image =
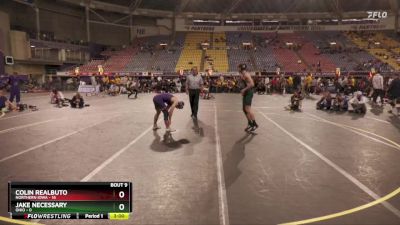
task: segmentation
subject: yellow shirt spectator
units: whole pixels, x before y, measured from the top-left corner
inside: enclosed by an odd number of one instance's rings
[[[287,80],[289,86],[292,86],[293,84],[293,80],[292,76],[289,76]]]

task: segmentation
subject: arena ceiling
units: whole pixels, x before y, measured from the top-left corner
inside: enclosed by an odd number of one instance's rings
[[[340,19],[366,17],[366,11],[377,10],[383,10],[393,15],[399,15],[399,0],[11,0],[14,2],[24,3],[40,9],[42,4],[47,3],[47,5],[57,5],[61,7],[76,7],[78,8],[87,7],[95,17],[100,17],[100,22],[105,22],[109,24],[116,24],[122,21],[126,26],[126,19],[130,16],[165,18],[173,18],[174,16],[186,18],[217,19],[274,19],[278,20],[321,19],[329,19],[333,18]],[[118,15],[122,18],[111,20],[116,22],[111,22],[104,18],[110,15],[113,17]]]
[[[96,0],[98,1],[128,7],[137,4],[137,8],[173,11],[209,13],[225,13],[228,11],[232,13],[294,13],[298,12],[302,13],[307,12],[330,12],[338,10],[345,12],[350,11],[383,10],[389,10],[395,7],[398,1],[396,0]]]

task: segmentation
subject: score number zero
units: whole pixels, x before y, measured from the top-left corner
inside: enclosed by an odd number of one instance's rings
[[[110,183],[110,187],[128,187],[128,183]],[[118,197],[122,199],[125,197],[125,193],[124,191],[120,191],[118,194]],[[125,209],[125,205],[123,204],[119,204],[118,209],[119,207],[119,210],[123,211]]]

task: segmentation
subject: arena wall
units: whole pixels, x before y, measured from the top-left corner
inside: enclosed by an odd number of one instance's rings
[[[11,30],[10,33],[10,38],[11,54],[14,58],[16,60],[26,60],[30,58],[31,58],[31,53],[29,44],[29,40],[27,35],[26,32],[19,31],[15,31]]]
[[[9,55],[10,53],[9,39],[10,25],[9,15],[6,13],[2,11],[0,11],[0,27],[1,31],[0,36],[1,34],[0,41],[0,51],[2,51],[5,55]]]
[[[45,73],[45,67],[42,65],[36,65],[26,64],[16,63],[11,67],[7,67],[6,72],[7,74],[11,74],[15,72],[19,74],[25,74],[40,75],[44,75]]]

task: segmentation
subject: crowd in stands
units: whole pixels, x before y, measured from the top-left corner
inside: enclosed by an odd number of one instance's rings
[[[167,36],[156,36],[137,39],[133,45],[126,49],[133,49],[125,56],[121,56],[127,50],[115,51],[110,55],[108,50],[102,55],[107,55],[106,61],[92,61],[82,66],[82,72],[97,72],[97,65],[105,65],[105,71],[109,73],[114,61],[122,64],[117,67],[126,72],[149,71],[158,71],[166,73],[175,72],[182,67],[179,63],[181,58],[194,58],[197,54],[201,60],[201,42],[206,42],[210,44],[209,49],[225,51],[228,59],[228,71],[235,71],[238,63],[246,63],[251,71],[273,71],[278,67],[287,72],[300,72],[304,71],[323,72],[333,72],[338,66],[343,71],[367,71],[374,67],[384,72],[389,72],[395,69],[393,63],[400,59],[400,43],[395,40],[388,41],[384,35],[379,36],[361,32],[352,34],[330,31],[322,32],[299,32],[291,34],[236,32],[227,32],[222,35],[206,33],[196,33],[197,36],[181,32],[176,33],[173,37]],[[210,61],[207,50],[203,56],[205,62],[210,63],[212,67],[219,67],[214,62]],[[188,39],[194,39],[189,43],[185,44]],[[186,52],[187,48],[190,48],[190,53]],[[388,48],[389,43],[394,49]],[[382,43],[378,46],[378,40]],[[204,70],[209,68],[205,65]]]

